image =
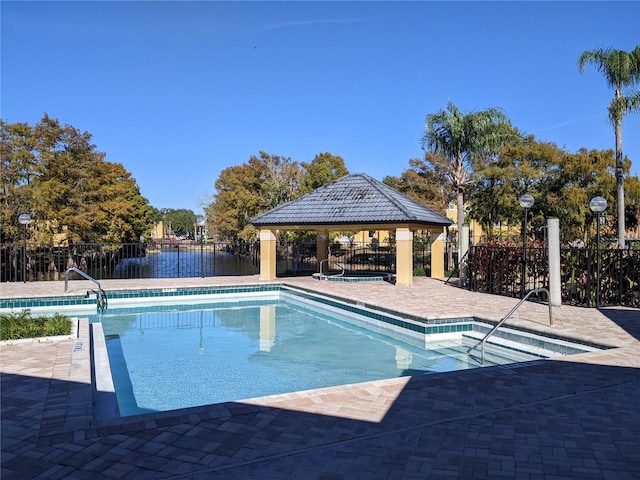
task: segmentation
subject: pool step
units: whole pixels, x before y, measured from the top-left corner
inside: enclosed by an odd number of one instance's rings
[[[414,359],[415,364],[413,366],[419,369],[420,363],[424,370],[430,370],[430,366],[439,362],[450,360],[455,362],[458,366],[465,365],[469,368],[484,366],[498,365],[539,359],[540,357],[534,355],[530,355],[520,351],[508,349],[495,345],[487,345],[485,354],[484,362],[481,357],[481,350],[473,348],[479,343],[474,339],[463,339],[462,346],[458,340],[450,341],[440,341],[430,343],[429,350],[416,355]]]
[[[485,345],[485,353],[490,350],[499,354],[507,351],[509,356],[521,356],[529,359],[540,358],[547,358],[565,354],[559,349],[553,349],[551,342],[544,344],[549,348],[544,348],[539,345],[528,343],[521,337],[515,337],[520,339],[515,341],[512,335],[502,336],[498,331],[488,339]],[[481,343],[487,332],[470,331],[464,333],[463,337],[469,340],[469,344],[475,348],[472,352],[481,356]]]

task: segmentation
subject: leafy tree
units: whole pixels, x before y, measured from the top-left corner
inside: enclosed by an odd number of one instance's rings
[[[578,58],[578,69],[583,72],[587,64],[593,64],[599,72],[603,74],[608,85],[614,89],[614,97],[608,108],[609,118],[614,128],[616,147],[615,154],[617,197],[618,237],[618,248],[625,248],[625,201],[623,177],[622,121],[625,114],[636,111],[640,111],[640,91],[625,93],[624,88],[632,87],[640,81],[640,46],[638,46],[630,52],[608,48],[602,48],[584,51]]]
[[[259,152],[259,156],[252,156],[242,165],[229,167],[223,170],[215,183],[216,194],[206,210],[211,232],[215,231],[220,237],[232,240],[254,240],[257,234],[256,229],[249,223],[250,219],[277,206],[295,199],[305,193],[308,188],[315,188],[348,173],[341,158],[327,153],[317,155],[311,163],[299,163],[286,157]],[[286,235],[289,240],[306,238],[303,231]]]
[[[301,182],[300,195],[303,195],[312,191],[319,187],[327,184],[344,176],[350,174],[344,163],[344,160],[339,156],[335,156],[328,152],[324,152],[315,156],[311,163],[302,162],[302,166],[304,170],[304,175]]]
[[[300,189],[303,178],[303,172],[299,163],[291,160],[290,157],[272,156],[264,152],[260,152],[260,161],[264,167],[262,171],[261,180],[261,205],[266,211],[296,198],[300,195]]]
[[[526,192],[534,196],[535,203],[530,212],[532,225],[542,227],[548,217],[556,217],[560,219],[561,238],[565,241],[580,239],[586,242],[594,232],[595,217],[589,208],[589,200],[595,196],[602,196],[611,202],[615,181],[615,162],[613,149],[604,151],[581,149],[574,154],[559,149],[555,144],[538,142],[530,135],[523,144],[504,147],[493,161],[482,165],[477,164],[474,171],[474,185],[469,193],[469,215],[482,224],[485,231],[491,236],[491,226],[500,221],[516,225],[522,221],[522,209],[518,203],[519,196]],[[633,186],[634,195],[628,195],[628,202],[635,205],[639,195],[640,181],[636,176],[628,176],[628,183]],[[630,209],[628,217],[632,223],[636,221],[635,212]],[[608,222],[604,221],[603,234],[609,234]],[[626,173],[630,165],[627,159],[623,165]],[[605,221],[608,215],[605,211]]]
[[[531,212],[531,223],[543,223],[546,204],[542,180],[560,164],[563,154],[554,144],[536,142],[531,135],[522,142],[502,148],[499,154],[484,162],[476,162],[474,169],[473,182],[469,197],[469,215],[481,224],[489,239],[493,239],[493,226],[498,223],[506,223],[510,225],[518,225],[522,218],[522,209],[517,201],[521,195],[528,193],[534,196],[535,202]]]
[[[24,123],[12,124],[2,123],[1,151],[2,179],[0,202],[3,206],[2,237],[4,241],[17,240],[16,218],[21,213],[30,213],[41,240],[52,240],[54,234],[59,233],[63,227],[67,228],[70,239],[77,241],[110,242],[137,241],[138,237],[152,226],[152,210],[145,199],[141,196],[136,182],[121,164],[106,162],[104,153],[96,151],[96,146],[90,143],[91,136],[88,132],[81,133],[70,125],[61,126],[58,121],[45,114],[40,122],[32,127]]]
[[[261,151],[258,156],[251,156],[249,161],[239,166],[224,168],[215,184],[216,193],[212,202],[207,208],[207,216],[212,228],[219,236],[233,240],[237,239],[250,240],[255,238],[257,231],[249,222],[251,218],[276,206],[296,198],[302,177],[302,172],[298,163],[286,157],[273,156]]]
[[[247,163],[237,166],[232,166],[222,170],[215,184],[216,193],[213,198],[213,202],[206,208],[207,218],[210,225],[209,231],[214,231],[221,237],[233,240],[245,236],[242,232],[246,230],[245,234],[256,234],[255,229],[250,231],[251,226],[248,221],[262,211],[260,193],[263,166],[256,157],[252,156]]]
[[[33,179],[35,171],[35,157],[33,151],[35,141],[31,127],[25,123],[8,124],[0,119],[0,206],[1,236],[3,242],[17,239],[19,235],[19,225],[16,218],[23,213],[32,213],[34,209],[33,186]]]
[[[609,192],[613,191],[615,182],[614,171],[615,164],[612,150],[599,151],[582,148],[575,154],[565,154],[559,167],[549,179],[547,198],[548,206],[546,215],[558,217],[560,221],[562,237],[567,241],[581,239],[586,242],[595,216],[589,207],[590,199],[596,196],[603,196],[610,204],[613,199]]]
[[[512,132],[509,121],[503,112],[498,109],[492,108],[463,115],[453,103],[449,102],[447,109],[426,116],[425,131],[422,142],[423,149],[429,148],[439,156],[433,159],[444,158],[448,161],[439,163],[439,169],[444,171],[455,194],[457,203],[457,224],[461,227],[464,223],[464,193],[472,183],[470,174],[474,157],[490,155],[498,148],[504,145]]]
[[[161,209],[161,218],[165,223],[170,224],[175,235],[185,235],[190,232],[194,232],[194,228],[197,218],[196,214],[192,211],[187,209]]]
[[[444,214],[449,201],[453,198],[452,192],[448,187],[448,180],[445,169],[440,166],[448,164],[446,159],[431,152],[426,152],[424,160],[414,158],[409,160],[409,168],[403,171],[400,177],[396,177],[388,176],[383,179],[383,183],[387,184],[396,190],[433,209]]]

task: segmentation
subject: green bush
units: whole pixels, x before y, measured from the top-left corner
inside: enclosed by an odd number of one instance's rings
[[[422,267],[416,267],[413,272],[413,276],[418,277],[422,277],[426,276],[426,272],[424,268]]]
[[[20,313],[0,314],[0,340],[10,340],[50,336],[69,335],[71,331],[71,321],[67,316],[60,314],[56,314],[51,317],[44,316],[32,317],[30,313],[26,310]]]

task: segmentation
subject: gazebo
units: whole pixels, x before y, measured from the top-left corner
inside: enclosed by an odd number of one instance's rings
[[[260,230],[260,279],[265,280],[276,279],[276,230],[295,230],[316,231],[318,265],[329,256],[329,231],[360,230],[395,230],[396,248],[396,284],[409,285],[413,284],[413,232],[417,230],[429,230],[432,236],[431,257],[431,277],[444,277],[444,250],[445,228],[453,223],[450,219],[365,174],[348,175],[321,187],[297,199],[279,206],[252,219],[250,223]]]

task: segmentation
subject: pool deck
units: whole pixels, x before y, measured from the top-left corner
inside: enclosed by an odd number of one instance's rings
[[[640,479],[640,310],[617,308],[592,309],[564,306],[554,309],[553,327],[549,325],[547,306],[526,302],[506,324],[613,347],[608,350],[534,362],[365,383],[133,417],[99,420],[93,411],[88,323],[80,323],[78,337],[46,342],[18,342],[1,346],[1,480],[42,478],[51,479],[336,479]],[[499,321],[518,301],[514,299],[469,292],[430,278],[416,278],[413,286],[395,286],[385,282],[339,283],[306,278],[281,278],[277,282],[425,318],[475,316]],[[103,289],[158,288],[268,283],[251,276],[178,279],[101,281]],[[0,298],[64,295],[64,282],[0,283]],[[71,295],[91,289],[91,282],[71,281]]]

